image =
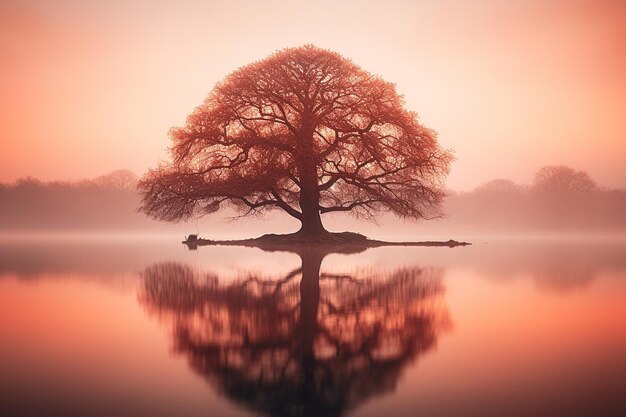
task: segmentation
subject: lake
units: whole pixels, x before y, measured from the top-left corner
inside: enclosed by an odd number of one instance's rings
[[[190,251],[175,238],[5,238],[0,241],[0,416],[316,416],[626,416],[626,241],[617,239],[558,240],[544,239],[475,240],[473,246],[452,248],[384,247],[351,254],[265,252],[255,248],[203,247]]]

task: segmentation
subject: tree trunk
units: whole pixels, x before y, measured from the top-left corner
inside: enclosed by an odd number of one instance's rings
[[[304,237],[309,238],[314,238],[328,233],[323,226],[321,221],[319,204],[320,196],[317,174],[317,162],[313,150],[313,135],[311,129],[304,128],[298,140],[297,165],[299,174],[300,188],[300,193],[299,204],[301,209],[302,215],[301,221],[302,225],[298,233]]]
[[[314,238],[328,233],[322,225],[319,208],[319,203],[305,201],[301,197],[300,202],[302,212],[301,227],[298,233],[305,237]]]

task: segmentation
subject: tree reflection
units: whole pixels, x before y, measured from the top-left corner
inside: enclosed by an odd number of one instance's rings
[[[144,271],[139,300],[148,311],[171,323],[174,351],[187,357],[192,368],[227,397],[250,408],[276,416],[337,416],[374,396],[394,389],[403,368],[435,345],[439,332],[450,324],[441,300],[443,289],[439,270],[407,268],[383,274],[359,271],[347,275],[319,273],[324,253],[309,252],[301,255],[302,266],[281,277],[272,279],[251,275],[231,283],[222,283],[217,275],[201,272],[179,263],[157,263]]]

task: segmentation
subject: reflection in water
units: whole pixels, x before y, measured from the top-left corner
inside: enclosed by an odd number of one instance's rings
[[[591,239],[587,240],[563,239],[552,241],[548,240],[494,241],[479,247],[480,243],[466,251],[458,252],[457,258],[462,267],[475,269],[483,278],[500,281],[512,281],[520,278],[525,279],[530,278],[540,290],[556,294],[565,294],[584,290],[600,275],[607,272],[625,273],[626,269],[626,241],[622,240],[607,241]]]
[[[626,378],[626,241],[529,241],[491,242],[453,250],[437,248],[377,248],[355,255],[305,256],[304,265],[298,255],[246,248],[206,247],[191,253],[176,240],[122,239],[0,240],[0,416],[234,416],[253,415],[335,414],[405,417],[417,416],[624,416],[623,382]],[[415,259],[446,270],[445,281],[437,269],[401,268]],[[444,334],[447,307],[454,315],[456,331]],[[153,318],[163,319],[164,329],[155,328]],[[172,357],[164,343],[179,352]],[[425,351],[427,360],[413,366]],[[259,276],[244,271],[262,271]],[[137,305],[137,287],[142,305]]]
[[[435,346],[440,331],[450,326],[446,309],[442,305],[443,289],[440,270],[406,268],[383,274],[357,272],[345,275],[319,273],[324,253],[301,253],[301,267],[280,278],[267,279],[252,275],[225,285],[216,275],[200,272],[180,263],[157,263],[144,270],[139,300],[146,309],[171,323],[174,349],[188,358],[191,367],[228,398],[253,409],[277,416],[340,415],[371,397],[394,389],[404,367]]]

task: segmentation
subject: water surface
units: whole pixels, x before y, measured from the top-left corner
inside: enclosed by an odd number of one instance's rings
[[[626,242],[618,240],[526,240],[475,242],[474,246],[457,248],[378,248],[355,254],[265,252],[249,248],[203,247],[191,252],[174,239],[21,239],[0,241],[0,415],[129,416],[316,416],[418,416],[555,416],[624,415],[626,371]]]

